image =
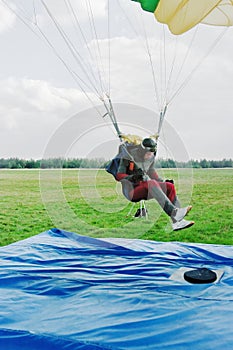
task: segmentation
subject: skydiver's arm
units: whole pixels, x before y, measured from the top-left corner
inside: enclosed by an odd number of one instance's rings
[[[148,174],[150,178],[155,180],[159,182],[163,182],[163,179],[159,177],[159,176],[156,170],[155,171],[155,166],[154,162],[153,162],[150,167],[148,171]]]
[[[118,173],[116,176],[116,179],[119,181],[127,180],[133,183],[139,183],[141,181],[146,181],[149,179],[144,179],[146,178],[144,177],[148,175],[139,174],[137,173],[130,175],[122,173]]]
[[[155,180],[159,182],[163,182],[163,179],[159,177],[158,173],[154,170],[150,171],[149,170],[149,174],[150,178]]]
[[[116,175],[116,177],[117,181],[121,181],[122,180],[128,176],[128,174],[124,173],[119,173],[119,171]]]
[[[155,180],[159,182],[169,182],[173,184],[174,184],[174,180],[170,179],[163,180],[163,179],[159,177],[158,173],[153,169],[152,169],[149,174],[150,178]]]
[[[118,170],[116,177],[117,181],[121,181],[122,180],[128,176],[127,171],[128,161],[124,159],[121,159],[120,162]]]
[[[133,174],[127,174],[127,170],[129,166],[129,160],[123,159],[121,159],[116,177],[117,180],[120,181],[126,180],[131,182],[134,183],[138,183],[139,181],[143,181],[143,173],[141,169],[137,169]]]

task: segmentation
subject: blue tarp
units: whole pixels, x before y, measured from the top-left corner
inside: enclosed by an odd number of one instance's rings
[[[172,242],[168,243],[138,240],[116,239],[96,239],[56,229],[52,229],[31,238],[0,248],[0,348],[6,350],[61,350],[98,350],[102,349],[175,350],[192,348],[200,350],[219,349],[233,349],[233,246],[190,244]],[[191,284],[183,279],[172,278],[182,268],[198,268],[203,267],[222,272],[217,282],[208,284]]]

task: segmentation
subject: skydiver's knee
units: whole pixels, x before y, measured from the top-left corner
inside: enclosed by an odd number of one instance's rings
[[[175,188],[174,184],[167,182],[166,183],[167,191],[171,192],[175,190]]]
[[[167,190],[167,194],[168,196],[172,196],[172,198],[175,197],[176,193],[175,187],[174,184],[170,183],[166,183]]]
[[[158,182],[156,180],[150,179],[152,180],[147,181],[148,185],[148,187],[158,187],[156,188],[160,187]]]

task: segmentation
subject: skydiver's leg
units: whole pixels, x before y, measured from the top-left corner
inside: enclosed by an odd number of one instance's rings
[[[176,208],[175,206],[170,200],[164,192],[159,183],[155,180],[149,180],[148,182],[147,180],[148,192],[148,199],[152,198],[156,199],[160,206],[162,207],[166,214],[172,218],[173,214],[176,212]],[[164,189],[165,191],[165,186]]]
[[[131,198],[131,199],[133,202],[137,202],[141,200],[147,200],[148,198],[148,187],[147,182],[141,182],[141,183],[134,187],[134,189],[130,192]]]
[[[189,206],[184,208],[179,208],[174,205],[165,194],[156,180],[150,180],[147,182],[148,186],[148,199],[152,197],[153,198],[155,198],[166,213],[168,215],[169,215],[173,223],[175,223],[182,220],[187,214],[191,209],[193,207]]]
[[[173,183],[167,182],[158,182],[163,191],[167,196],[168,198],[176,208],[180,208],[181,207],[180,202],[177,196],[175,187]]]
[[[173,202],[173,203],[177,208],[181,208],[181,205],[179,200],[177,196],[175,196],[175,198]]]
[[[187,213],[191,210],[191,206],[184,208],[179,208],[174,205],[169,199],[163,191],[156,180],[148,180],[150,181],[142,182],[131,190],[129,193],[129,197],[131,201],[135,202],[139,201],[143,199],[145,200],[154,198],[159,204],[163,209],[167,215],[171,218],[172,222],[175,223],[178,221],[182,220]]]

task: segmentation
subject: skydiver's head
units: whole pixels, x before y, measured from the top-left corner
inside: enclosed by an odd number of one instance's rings
[[[143,140],[141,144],[141,146],[145,153],[148,152],[152,152],[155,156],[157,149],[157,143],[151,138],[147,138],[143,139]]]
[[[157,148],[157,144],[153,139],[149,138],[144,138],[139,148],[139,153],[142,158],[147,159],[151,158],[152,156],[156,155]]]

